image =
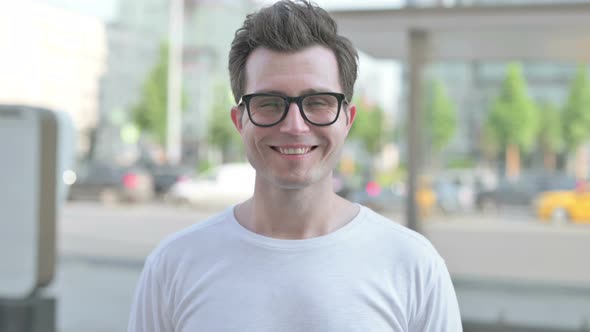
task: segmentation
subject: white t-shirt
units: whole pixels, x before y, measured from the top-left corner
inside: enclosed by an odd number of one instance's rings
[[[266,237],[252,232],[241,226],[235,218],[232,207],[221,213],[174,235],[164,241],[147,259],[137,290],[131,313],[128,331],[133,332],[384,332],[458,332],[462,330],[457,300],[445,263],[430,243],[422,236],[364,207],[350,223],[327,235],[304,240],[283,240]]]

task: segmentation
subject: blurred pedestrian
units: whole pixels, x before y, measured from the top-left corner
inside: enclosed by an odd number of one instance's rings
[[[355,105],[351,103],[357,72],[358,55],[349,40],[337,34],[336,24],[326,11],[306,1],[283,0],[248,16],[233,40],[229,58],[230,78],[236,104],[231,110],[231,118],[245,145],[247,158],[256,171],[255,191],[250,199],[168,238],[148,257],[138,286],[129,324],[129,332],[249,331],[264,332],[294,331],[315,332],[371,331],[452,332],[462,331],[456,296],[445,263],[430,243],[422,236],[334,193],[332,175],[340,157],[343,145],[357,114]]]

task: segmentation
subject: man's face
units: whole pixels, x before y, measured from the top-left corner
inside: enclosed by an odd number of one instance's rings
[[[323,127],[316,126],[305,121],[301,115],[297,105],[292,103],[284,120],[271,127],[258,127],[251,123],[245,110],[234,107],[231,113],[232,119],[244,142],[248,159],[257,172],[258,180],[287,189],[302,188],[321,181],[331,181],[331,174],[339,159],[343,144],[356,114],[355,106],[343,104],[337,121],[331,125]],[[246,94],[259,93],[274,93],[293,97],[316,92],[342,92],[339,80],[338,64],[335,55],[330,49],[318,45],[293,53],[276,52],[265,48],[258,48],[251,53],[246,64]]]

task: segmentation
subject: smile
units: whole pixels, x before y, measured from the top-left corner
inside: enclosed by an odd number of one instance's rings
[[[276,151],[277,151],[282,154],[289,155],[301,155],[306,154],[315,149],[315,146],[311,146],[307,147],[287,148],[275,147],[271,147]]]

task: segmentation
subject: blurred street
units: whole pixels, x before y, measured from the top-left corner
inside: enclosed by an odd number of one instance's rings
[[[144,259],[160,240],[169,234],[201,220],[211,213],[171,207],[157,204],[132,206],[124,205],[105,207],[96,203],[70,203],[65,206],[59,224],[58,237],[59,257],[55,280],[48,292],[56,295],[58,299],[57,324],[60,332],[103,332],[122,331],[126,329],[127,318],[135,286],[142,268]]]
[[[455,288],[466,332],[590,332],[590,94],[590,49],[581,46],[590,45],[590,0],[315,0],[334,20],[340,34],[349,40],[359,55],[334,48],[341,86],[321,86],[327,106],[316,111],[303,93],[311,89],[295,79],[274,92],[281,95],[297,91],[302,122],[312,129],[301,134],[315,144],[340,127],[315,128],[346,117],[349,128],[332,175],[334,192],[415,229],[431,241],[446,263]],[[49,324],[43,319],[22,319],[1,307],[14,308],[23,301],[30,308],[37,295],[56,298],[58,332],[125,332],[133,294],[147,255],[168,236],[200,221],[252,195],[257,173],[247,160],[252,160],[249,140],[233,126],[227,112],[241,99],[253,124],[250,102],[260,97],[244,97],[263,88],[235,86],[245,72],[256,71],[270,82],[275,70],[252,69],[249,52],[240,62],[228,56],[247,15],[277,0],[194,1],[190,0],[117,0],[97,1],[37,0],[6,2],[0,13],[0,156],[0,299],[0,332],[14,320],[28,324],[38,320],[43,332]],[[57,250],[53,282],[47,288],[29,294],[51,271],[54,243]],[[288,141],[281,128],[263,128],[271,141]],[[52,317],[50,300],[40,316]],[[345,101],[324,92],[344,93]],[[280,121],[290,122],[286,108]],[[310,157],[324,149],[307,150]],[[228,72],[228,63],[240,64]],[[285,107],[283,96],[274,100]]]
[[[135,286],[145,257],[163,238],[172,233],[202,220],[216,211],[201,211],[185,207],[178,207],[155,203],[144,205],[120,205],[106,206],[96,203],[69,203],[64,208],[59,225],[59,258],[55,280],[48,291],[58,297],[58,326],[60,332],[99,332],[124,331]],[[529,254],[530,265],[507,269],[505,264],[516,264],[505,259],[493,259],[491,251],[498,251],[497,257],[507,257],[504,252],[522,253],[521,246],[535,251],[535,240],[524,243],[518,236],[536,239],[540,236],[549,236],[552,240],[542,240],[544,249],[561,259],[563,269],[553,269],[553,275],[544,275],[554,281],[564,279],[563,273],[570,265],[580,267],[577,277],[586,279],[585,264],[576,261],[575,253],[583,248],[574,248],[590,242],[590,228],[577,226],[551,226],[538,223],[524,212],[513,212],[509,215],[440,216],[424,223],[424,230],[445,258],[453,275],[458,272],[462,275],[500,276],[504,279],[511,276],[516,279],[527,271],[533,276],[541,273],[535,265],[538,260]],[[458,289],[459,298],[469,303],[480,303],[481,289],[468,285],[465,292]],[[493,317],[495,308],[488,307],[478,311],[473,307],[462,309],[472,317]],[[504,241],[499,245],[493,237],[500,232]],[[564,249],[574,254],[566,258],[562,253]],[[576,281],[576,277],[567,275],[565,281]],[[548,262],[552,257],[545,257],[539,261]],[[479,242],[476,247],[472,241]],[[502,300],[496,299],[495,304]]]

